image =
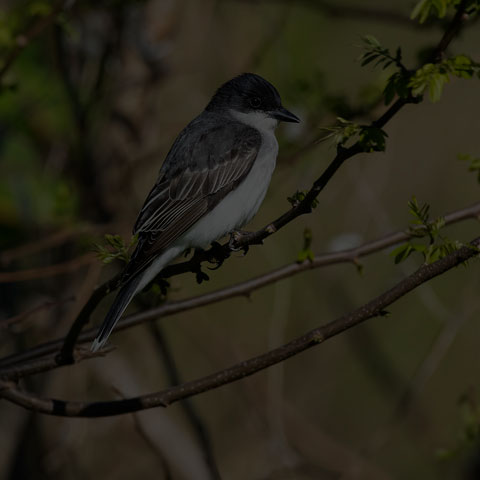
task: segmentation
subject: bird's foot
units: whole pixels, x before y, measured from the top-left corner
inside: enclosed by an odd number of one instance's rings
[[[211,270],[215,270],[221,267],[226,259],[230,256],[229,251],[224,248],[220,243],[215,241],[211,243],[211,247],[206,253],[208,256],[208,262],[216,265],[213,267],[207,267]]]
[[[249,248],[248,244],[243,245],[239,245],[252,234],[252,232],[240,230],[234,230],[230,232],[230,237],[228,245],[231,251],[237,251],[244,250],[244,255],[248,253]]]

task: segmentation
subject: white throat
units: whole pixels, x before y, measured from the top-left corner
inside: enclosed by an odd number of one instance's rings
[[[237,111],[232,109],[230,112],[233,118],[260,131],[263,134],[272,134],[278,124],[278,120],[271,117],[267,114],[263,112],[253,112],[245,113]]]

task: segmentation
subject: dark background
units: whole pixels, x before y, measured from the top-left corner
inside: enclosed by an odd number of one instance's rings
[[[401,44],[407,64],[415,66],[422,51],[436,44],[442,33],[442,21],[419,26],[407,19],[414,4],[409,1],[332,2],[333,11],[320,1],[152,1],[79,2],[31,41],[4,76],[0,100],[0,260],[3,273],[69,263],[61,275],[0,276],[0,318],[6,319],[40,305],[48,305],[1,334],[0,353],[7,354],[64,335],[94,286],[119,271],[120,263],[104,267],[91,252],[92,242],[100,242],[103,233],[118,233],[128,240],[136,215],[174,138],[188,121],[202,110],[219,84],[246,70],[263,75],[278,87],[285,106],[303,119],[302,124],[280,126],[277,136],[280,144],[278,166],[264,205],[248,229],[259,228],[289,208],[286,197],[312,184],[336,153],[330,141],[311,146],[339,116],[367,123],[386,109],[378,99],[390,73],[359,66],[361,35],[372,34],[393,50]],[[374,319],[284,363],[241,381],[201,395],[189,401],[203,428],[193,428],[184,404],[107,419],[65,419],[31,414],[4,401],[0,405],[0,471],[3,478],[212,479],[212,464],[204,460],[208,442],[199,441],[199,430],[208,436],[221,479],[474,479],[479,453],[475,438],[467,443],[463,438],[478,424],[479,262],[473,262],[427,284],[392,306],[390,317]],[[349,247],[405,227],[411,221],[406,204],[413,194],[430,205],[435,216],[472,204],[479,196],[479,185],[457,153],[479,154],[479,118],[480,92],[478,80],[455,80],[448,84],[440,102],[407,106],[387,125],[387,152],[358,156],[348,161],[325,189],[313,214],[299,218],[244,257],[235,254],[220,270],[209,273],[211,281],[197,286],[193,274],[172,279],[169,299],[187,298],[244,280],[297,259],[305,226],[312,230],[314,253]],[[168,386],[171,380],[155,333],[161,333],[174,358],[182,381],[202,376],[272,348],[369,300],[415,269],[422,261],[416,256],[396,267],[387,251],[365,259],[361,276],[352,265],[335,266],[304,273],[253,293],[250,299],[238,298],[160,320],[155,331],[148,324],[112,336],[118,348],[107,356],[31,378],[24,385],[45,396],[76,400],[99,400],[146,393]],[[9,34],[24,31],[44,2],[10,1],[3,4],[0,26],[0,49],[9,52]],[[476,23],[451,45],[451,52],[480,57],[480,32]],[[467,242],[479,227],[471,221],[447,229],[447,236]],[[100,323],[112,297],[101,303],[92,320]],[[129,312],[153,304],[152,296],[145,295]]]

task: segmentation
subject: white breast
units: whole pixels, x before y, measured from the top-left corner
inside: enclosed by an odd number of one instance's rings
[[[237,112],[232,112],[233,116],[239,120],[258,129],[262,135],[262,143],[255,162],[247,176],[237,188],[231,192],[210,212],[201,219],[184,235],[177,242],[186,248],[191,247],[204,247],[231,231],[242,227],[251,220],[258,210],[265,196],[275,167],[278,150],[278,144],[274,132],[277,121],[262,114],[244,114]]]

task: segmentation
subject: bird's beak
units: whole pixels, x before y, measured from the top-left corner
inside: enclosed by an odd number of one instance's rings
[[[298,123],[300,122],[300,119],[295,115],[283,107],[280,107],[275,110],[270,112],[270,116],[280,121]]]

